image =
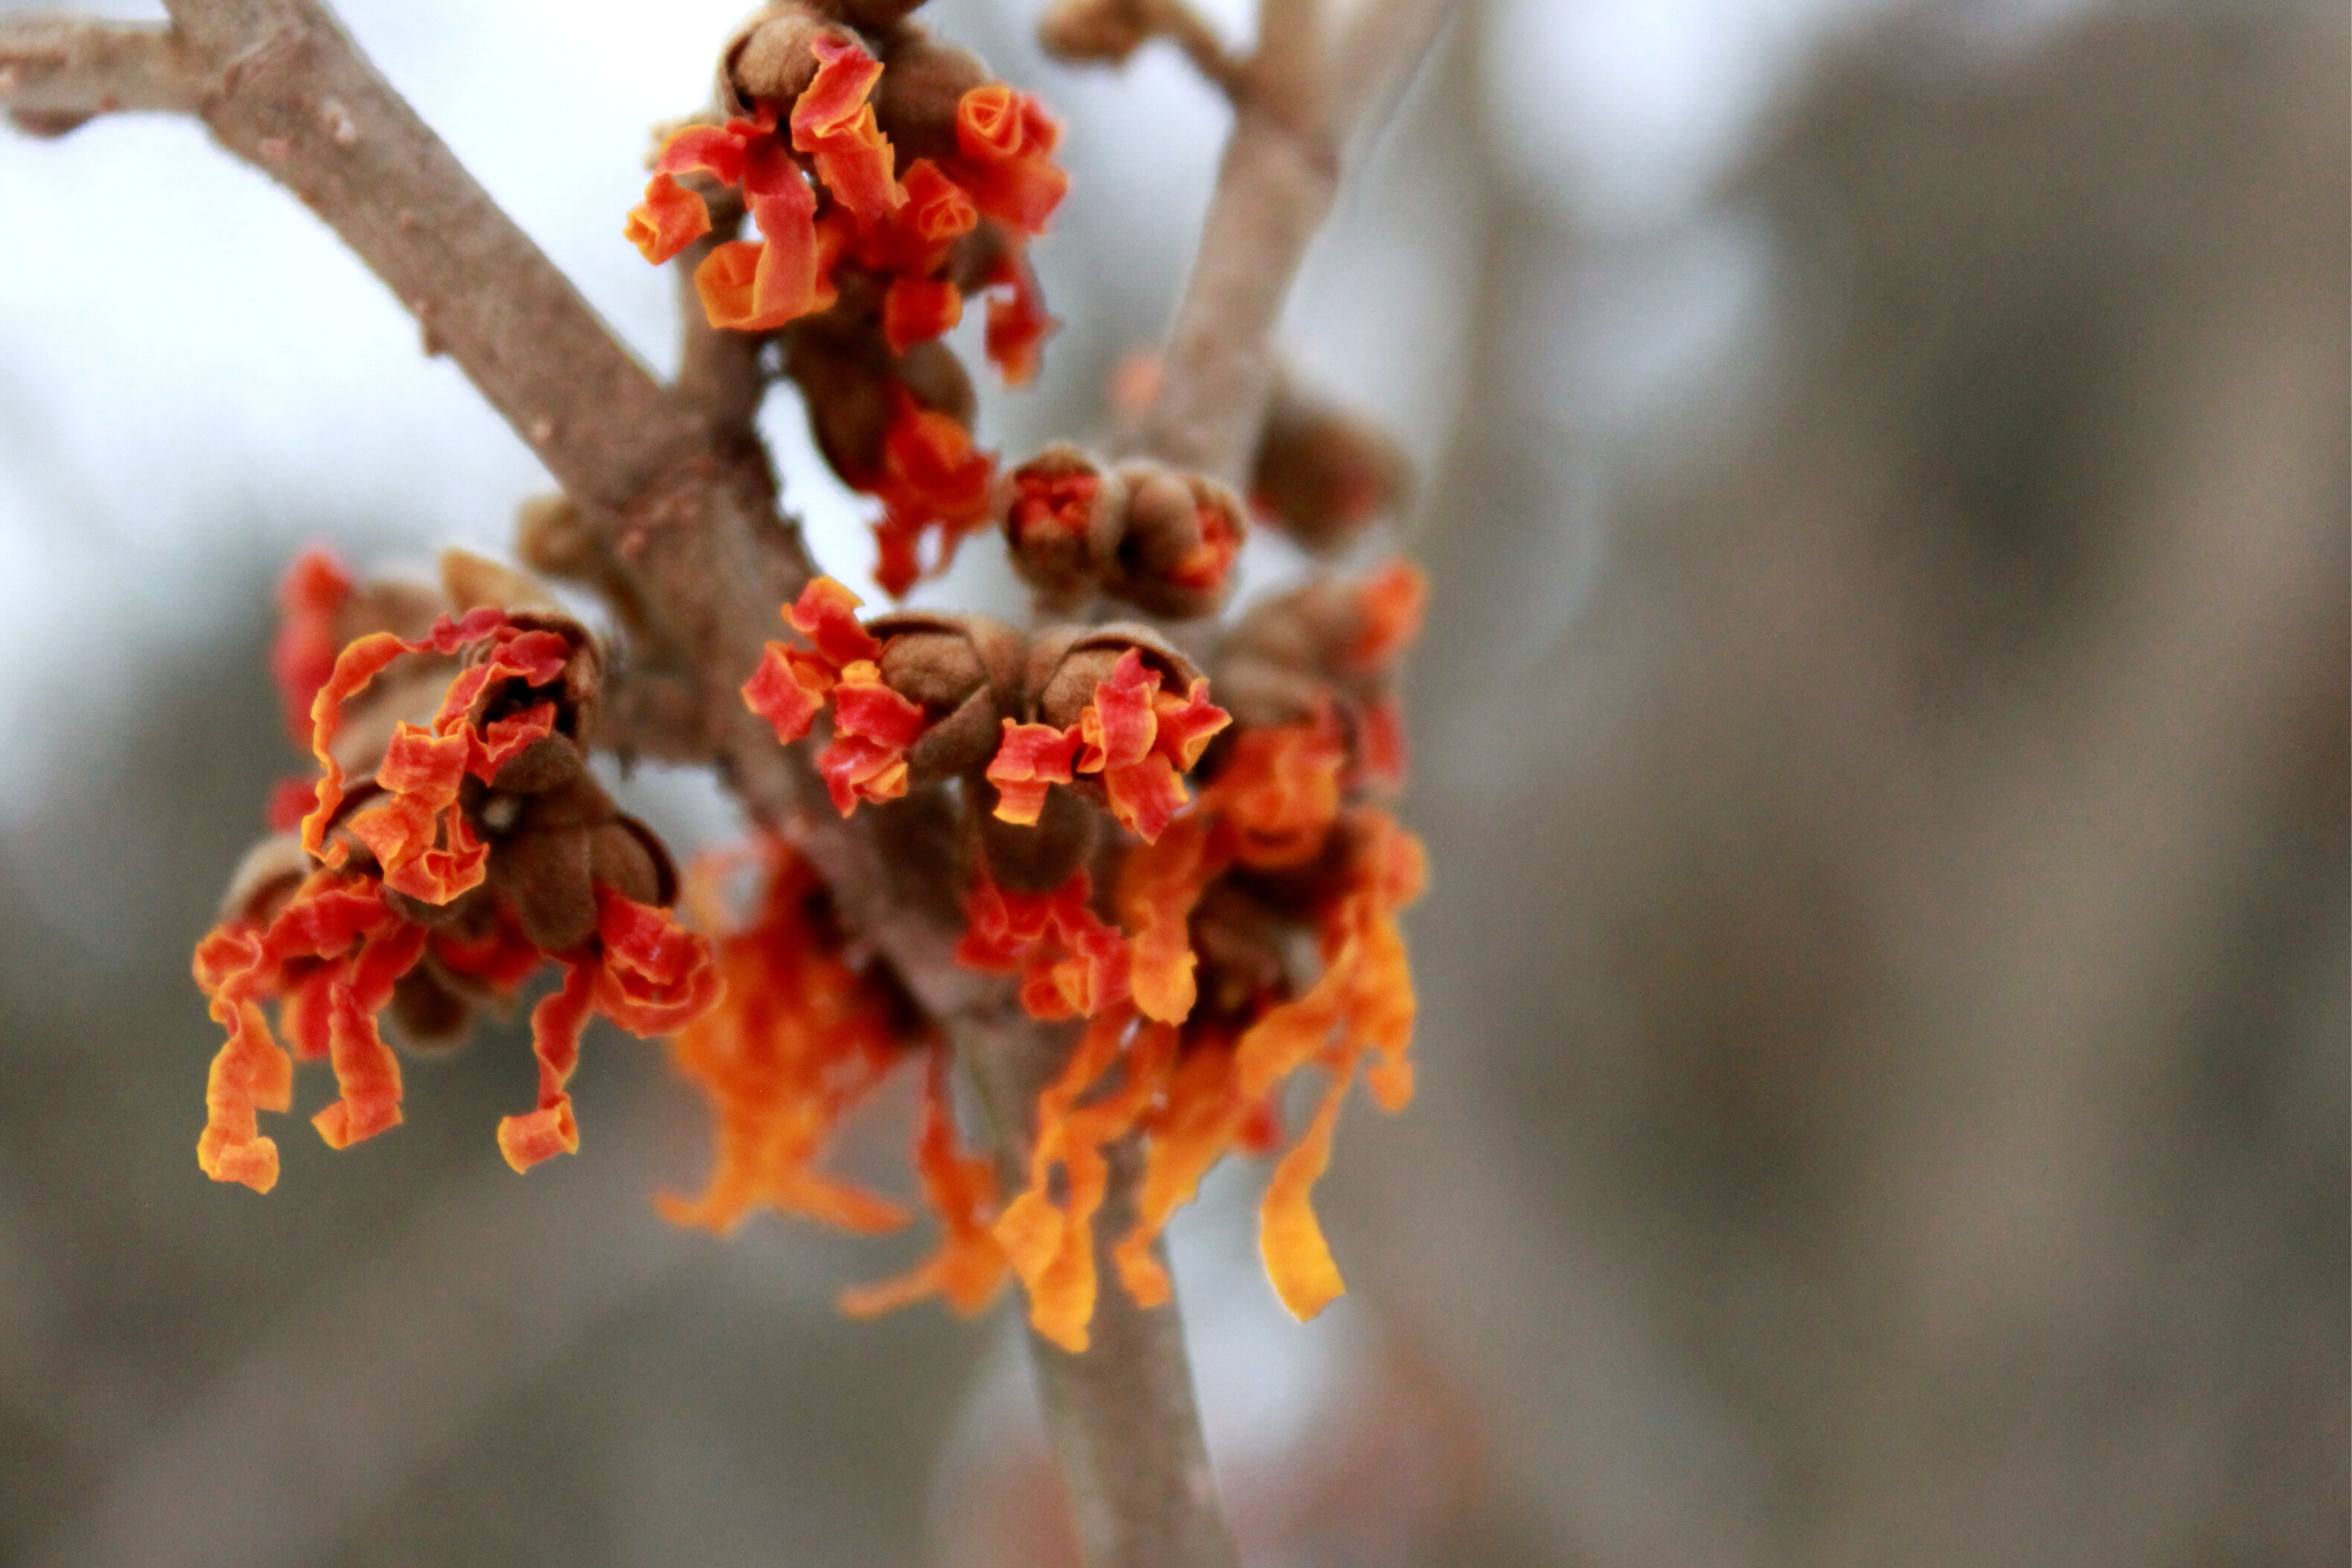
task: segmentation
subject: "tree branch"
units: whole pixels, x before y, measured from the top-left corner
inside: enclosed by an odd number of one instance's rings
[[[1326,55],[1315,0],[1263,0],[1261,56],[1252,65],[1262,89],[1242,107],[1225,154],[1194,264],[1164,355],[1159,391],[1135,437],[1143,451],[1237,485],[1255,449],[1273,382],[1272,340],[1291,281],[1336,197],[1341,148],[1362,128],[1398,78],[1429,48],[1455,0],[1366,0],[1337,47]],[[1319,57],[1311,68],[1296,58],[1304,49]]]
[[[120,111],[194,111],[207,86],[202,67],[169,28],[59,16],[0,16],[0,97],[17,126],[37,134],[61,134],[100,114]]]

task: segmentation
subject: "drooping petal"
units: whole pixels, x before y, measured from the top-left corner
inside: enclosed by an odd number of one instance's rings
[[[1207,818],[1181,819],[1155,841],[1130,849],[1120,868],[1117,900],[1121,919],[1132,934],[1131,987],[1137,1005],[1145,1016],[1166,1023],[1182,1023],[1196,1002],[1195,956],[1191,944],[1189,917],[1209,881],[1223,871],[1229,859]]]
[[[354,582],[333,552],[320,546],[305,551],[290,564],[277,591],[281,621],[268,659],[286,724],[298,743],[308,743],[312,728],[311,707],[317,693],[331,676],[344,640],[337,631],[340,613],[355,593]]]
[[[502,1118],[497,1131],[497,1142],[509,1165],[520,1174],[556,1154],[578,1152],[578,1131],[567,1083],[578,1062],[580,1039],[592,1015],[598,968],[591,959],[565,959],[565,978],[560,990],[541,999],[531,1013],[533,1048],[539,1066],[538,1106],[531,1112]]]
[[[779,838],[761,846],[766,876],[753,921],[715,938],[715,962],[723,984],[719,1003],[673,1036],[670,1059],[709,1101],[716,1126],[717,1159],[702,1195],[689,1201],[666,1194],[658,1201],[665,1218],[725,1233],[761,1205],[868,1235],[897,1228],[908,1218],[902,1206],[813,1169],[842,1120],[876,1088],[915,1040],[903,1041],[893,999],[842,959],[837,934],[821,929],[809,911],[821,886],[814,871]],[[698,910],[717,903],[716,890],[737,858],[705,856],[688,873],[688,902]]]
[[[1285,1306],[1301,1321],[1312,1318],[1345,1291],[1345,1285],[1311,1204],[1311,1188],[1328,1167],[1338,1119],[1354,1069],[1352,1055],[1333,1068],[1330,1082],[1305,1134],[1280,1162],[1271,1178],[1261,1206],[1261,1250],[1269,1277]]]
[[[926,1200],[942,1229],[940,1246],[930,1257],[899,1278],[843,1290],[837,1303],[845,1315],[861,1318],[880,1315],[937,1293],[959,1314],[970,1316],[989,1303],[1002,1288],[1009,1267],[992,1230],[1000,1196],[993,1168],[989,1159],[962,1152],[955,1126],[946,1053],[936,1048],[930,1053],[923,1115],[917,1141],[916,1162]]]
[[[395,983],[422,955],[425,932],[422,927],[397,921],[388,931],[369,940],[352,959],[346,976],[329,988],[330,1053],[340,1097],[312,1119],[328,1147],[340,1150],[400,1124],[402,1085],[398,1063],[378,1029],[375,1016],[389,1001]]]

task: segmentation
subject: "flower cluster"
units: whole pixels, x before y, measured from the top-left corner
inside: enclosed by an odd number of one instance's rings
[[[327,556],[298,561],[281,597],[289,612],[272,662],[289,710],[308,696],[315,773],[309,811],[248,856],[215,927],[196,948],[194,973],[230,1037],[213,1065],[198,1159],[208,1175],[268,1191],[279,1169],[276,1142],[259,1133],[257,1112],[290,1108],[293,1059],[330,1061],[340,1094],[313,1121],[329,1145],[340,1149],[399,1124],[402,1075],[379,1023],[426,1048],[461,1041],[476,1005],[506,1005],[546,962],[561,967],[563,981],[531,1014],[541,1080],[537,1108],[501,1121],[497,1141],[516,1170],[578,1147],[567,1084],[588,1019],[599,1013],[639,1034],[668,1033],[699,1014],[717,995],[708,943],[669,920],[676,879],[660,841],[618,810],[585,765],[602,683],[602,651],[584,627],[553,609],[472,602],[488,564],[455,554],[445,563],[443,608],[419,636],[369,623],[413,616],[434,597],[424,588],[359,591]],[[274,1000],[293,1058],[276,1041],[262,1006]],[[492,587],[529,587],[490,567]],[[328,662],[320,652],[356,629]]]
[[[767,335],[787,328],[783,369],[803,389],[824,453],[845,482],[883,500],[877,577],[894,596],[951,559],[961,539],[987,521],[994,459],[971,445],[970,383],[939,338],[960,323],[968,295],[987,294],[986,353],[1009,384],[1034,379],[1042,342],[1053,328],[1025,251],[1063,200],[1068,178],[1054,159],[1060,127],[1036,100],[987,76],[977,59],[901,21],[877,27],[856,6],[773,4],[737,34],[721,64],[719,123],[689,125],[671,134],[657,153],[644,200],[629,216],[625,233],[656,265],[710,236],[693,279],[711,327]],[[715,237],[716,223],[730,231],[747,216],[760,238]],[[710,196],[724,198],[725,219],[714,219]],[[928,563],[922,544],[935,531],[939,541]]]
[[[998,1205],[984,1173],[963,1177],[943,1100],[927,1116],[926,1189],[935,1195],[959,1289],[978,1297],[992,1257],[1026,1287],[1034,1327],[1066,1349],[1084,1349],[1098,1290],[1093,1226],[1107,1193],[1109,1146],[1139,1139],[1144,1175],[1136,1221],[1112,1249],[1123,1288],[1148,1305],[1168,1295],[1156,1238],[1212,1165],[1234,1149],[1268,1152],[1283,1144],[1282,1090],[1301,1068],[1321,1068],[1328,1081],[1310,1120],[1276,1164],[1263,1209],[1263,1251],[1279,1295],[1301,1317],[1320,1310],[1342,1287],[1308,1198],[1329,1158],[1340,1104],[1360,1068],[1377,1102],[1394,1110],[1409,1098],[1412,990],[1397,916],[1422,886],[1419,845],[1370,798],[1395,785],[1403,764],[1390,681],[1419,620],[1420,576],[1401,563],[1354,580],[1326,578],[1268,602],[1237,623],[1218,650],[1219,689],[1231,678],[1250,710],[1238,726],[1186,657],[1143,626],[1062,626],[1030,637],[977,617],[887,616],[859,622],[856,599],[831,579],[815,579],[785,613],[801,643],[772,643],[743,695],[787,742],[807,736],[829,709],[833,729],[817,763],[844,814],[929,790],[964,816],[970,847],[963,964],[1015,978],[1020,1003],[1034,1018],[1084,1021],[1073,1057],[1041,1098],[1026,1186]],[[730,1100],[714,1092],[722,1127],[761,1122],[801,1173],[845,1105],[827,1086],[865,1084],[887,1053],[851,1028]],[[730,977],[730,993],[788,992],[767,1005],[814,1041],[810,1009],[847,983],[802,916],[769,915],[762,939],[797,944],[765,983]],[[940,1054],[936,1040],[902,1031],[897,1047]],[[1294,965],[1302,939],[1320,961],[1310,976]],[[835,977],[803,982],[795,963]]]

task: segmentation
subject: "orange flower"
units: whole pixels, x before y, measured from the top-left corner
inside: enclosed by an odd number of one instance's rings
[[[706,856],[689,871],[686,898],[700,922],[716,932],[714,966],[724,985],[719,1004],[671,1038],[671,1062],[709,1100],[716,1123],[717,1164],[704,1193],[693,1201],[665,1195],[660,1210],[670,1221],[725,1232],[760,1205],[863,1233],[887,1232],[907,1222],[901,1206],[813,1169],[840,1122],[919,1040],[905,1038],[901,1010],[892,992],[845,962],[839,936],[823,921],[823,887],[814,871],[780,839],[770,836],[756,851],[765,877],[752,921],[730,931],[720,906],[720,885],[744,857]]]
[[[1113,816],[1149,843],[1158,837],[1187,799],[1180,775],[1196,763],[1211,739],[1231,722],[1230,715],[1208,700],[1208,680],[1197,679],[1183,698],[1160,690],[1161,674],[1145,666],[1139,649],[1129,648],[1117,662],[1108,679],[1097,683],[1094,698],[1057,742],[1050,726],[1006,724],[1003,742],[986,775],[1001,789],[995,815],[1005,821],[1034,825],[1042,807],[1044,784],[1071,781],[1039,769],[1059,769],[1065,741],[1075,738],[1079,752],[1068,765],[1075,773],[1100,774]]]
[[[1003,1287],[1009,1264],[992,1231],[1000,1197],[992,1164],[986,1157],[962,1152],[955,1127],[947,1057],[935,1047],[929,1064],[923,1116],[916,1144],[916,1164],[927,1202],[943,1230],[939,1250],[910,1271],[895,1279],[845,1290],[837,1300],[841,1310],[854,1318],[881,1315],[937,1293],[959,1314],[970,1316],[987,1305]]]
[[[830,193],[861,219],[869,222],[905,203],[906,194],[894,179],[892,145],[880,134],[869,96],[883,74],[883,66],[857,44],[820,35],[813,47],[819,64],[815,76],[795,102],[790,122],[793,150],[813,155],[817,177]]]
[[[772,722],[781,744],[803,738],[829,700],[835,708],[835,737],[819,756],[818,766],[836,809],[847,817],[861,801],[877,804],[904,795],[908,781],[907,750],[920,737],[928,721],[922,708],[885,685],[878,668],[886,643],[866,631],[856,619],[856,596],[833,578],[819,576],[809,583],[784,618],[815,646],[805,650],[773,642],[767,644],[761,665],[741,689],[746,706]]]
[[[594,658],[563,632],[524,624],[488,605],[407,641],[386,632],[359,638],[339,655],[312,700],[311,746],[322,771],[299,845],[317,869],[268,880],[197,944],[193,973],[229,1037],[213,1064],[198,1163],[212,1177],[268,1190],[278,1173],[276,1143],[258,1132],[257,1111],[289,1108],[292,1066],[270,1033],[261,1005],[273,998],[300,1058],[331,1060],[340,1094],[313,1121],[329,1146],[341,1149],[400,1123],[402,1076],[376,1022],[403,979],[430,956],[429,979],[470,982],[494,995],[508,994],[545,957],[566,966],[564,986],[533,1011],[534,1045],[541,1066],[539,1108],[500,1124],[499,1143],[518,1170],[578,1142],[565,1087],[587,1017],[600,1012],[638,1034],[667,1032],[707,1006],[715,994],[706,943],[674,926],[666,914],[590,879],[590,857],[580,859],[579,908],[593,905],[593,924],[565,952],[544,952],[522,934],[520,918],[504,889],[483,887],[491,850],[467,815],[459,788],[468,775],[488,784],[525,751],[554,734],[558,704],[580,700],[567,682]],[[363,807],[344,818],[345,777],[333,752],[346,700],[404,653],[465,654],[429,727],[402,722],[390,736]],[[412,917],[418,905],[445,908],[463,896],[473,913],[441,929]],[[550,900],[571,896],[562,887],[539,887]],[[583,848],[596,823],[577,826]]]
[[[951,170],[982,214],[1024,235],[1041,235],[1068,188],[1068,174],[1051,160],[1061,129],[1038,100],[999,81],[967,90],[959,103],[956,122],[960,156]]]
[[[458,806],[459,787],[467,774],[487,783],[533,742],[552,732],[555,705],[545,700],[500,717],[489,717],[495,705],[513,706],[504,689],[509,680],[541,689],[560,678],[572,648],[560,632],[518,627],[497,607],[483,605],[457,621],[444,615],[425,637],[409,641],[383,632],[359,638],[343,650],[313,701],[312,750],[323,772],[316,786],[316,805],[302,825],[303,847],[330,868],[342,864],[348,849],[324,837],[344,800],[344,775],[331,751],[344,702],[403,654],[477,649],[478,660],[454,679],[429,728],[403,722],[394,731],[375,780],[389,798],[352,818],[350,832],[378,858],[386,887],[433,904],[443,904],[482,881],[488,852]]]
[[[1108,1194],[1109,1170],[1104,1148],[1130,1131],[1156,1097],[1177,1048],[1177,1030],[1166,1025],[1147,1025],[1128,1042],[1136,1017],[1131,1008],[1109,1009],[1095,1017],[1061,1076],[1040,1095],[1028,1189],[1005,1208],[993,1231],[1029,1294],[1031,1322],[1039,1333],[1072,1354],[1087,1351],[1097,1286],[1092,1224]],[[1117,1086],[1080,1105],[1081,1099],[1099,1088],[1116,1064],[1122,1069]],[[1065,1174],[1064,1197],[1053,1199],[1053,1172],[1058,1165]]]
[[[1041,1020],[1094,1016],[1128,995],[1129,960],[1124,937],[1092,911],[1090,878],[1079,870],[1049,894],[1026,893],[999,887],[981,868],[967,900],[968,930],[954,953],[958,963],[983,971],[1021,974],[1020,998],[1026,1012]]]
[[[922,407],[903,386],[894,387],[895,413],[883,442],[883,471],[857,487],[884,500],[884,517],[874,526],[881,554],[876,579],[894,598],[904,595],[921,575],[939,575],[950,564],[963,539],[987,523],[994,454],[974,449],[969,432],[952,416]],[[919,563],[919,545],[923,535],[935,528],[940,535],[936,562],[926,570]]]

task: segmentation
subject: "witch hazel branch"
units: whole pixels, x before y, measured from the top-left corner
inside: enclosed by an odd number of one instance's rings
[[[0,103],[37,135],[122,109],[190,113],[313,205],[400,294],[548,464],[564,493],[525,509],[514,565],[449,552],[434,581],[366,580],[319,549],[289,570],[272,665],[299,755],[195,957],[194,974],[226,1035],[207,1082],[198,1164],[213,1179],[269,1191],[280,1164],[265,1117],[291,1109],[299,1063],[323,1063],[335,1096],[312,1120],[331,1147],[358,1145],[399,1125],[404,1059],[456,1048],[479,1013],[530,1005],[540,1092],[494,1131],[518,1172],[583,1148],[568,1088],[593,1016],[657,1037],[712,1109],[716,1156],[704,1191],[659,1200],[670,1219],[725,1232],[763,1210],[878,1235],[928,1214],[934,1240],[911,1268],[844,1293],[853,1316],[934,1298],[969,1314],[1018,1285],[1088,1560],[1102,1563],[1230,1562],[1202,1449],[1160,1236],[1221,1160],[1267,1158],[1260,1245],[1274,1291],[1304,1318],[1345,1289],[1312,1201],[1353,1084],[1391,1112],[1410,1100],[1413,990],[1399,917],[1423,886],[1421,847],[1391,810],[1407,767],[1395,673],[1423,610],[1420,574],[1375,542],[1407,484],[1395,443],[1279,372],[1267,343],[1284,289],[1331,196],[1340,149],[1444,18],[1430,0],[1366,0],[1338,22],[1310,0],[1264,0],[1256,49],[1241,54],[1177,0],[1059,0],[1040,25],[1057,58],[1109,65],[1166,39],[1234,101],[1237,119],[1194,273],[1165,349],[1126,377],[1107,444],[1068,439],[1013,458],[982,443],[971,374],[945,337],[976,309],[989,369],[1013,387],[1037,376],[1055,327],[1029,258],[1071,193],[1052,110],[887,0],[772,3],[720,42],[711,104],[660,134],[625,239],[688,279],[685,363],[667,387],[638,367],[312,0],[172,0],[169,26],[21,16],[0,23]],[[807,555],[751,418],[775,381],[796,385],[824,462],[874,504],[872,577],[896,598],[992,533],[1034,595],[1024,624],[944,610],[866,608]],[[744,803],[753,836],[681,867],[589,765],[598,753],[710,764]],[[835,1130],[895,1073],[922,1083],[906,1193],[873,1192],[825,1168]],[[1231,616],[1242,544],[1267,526],[1335,565]],[[961,1113],[958,1073],[978,1082],[988,1124]]]

